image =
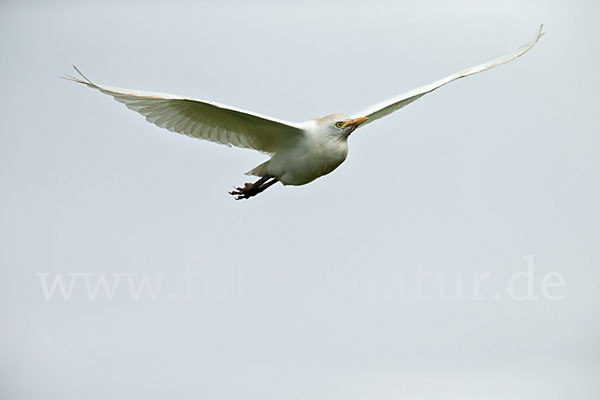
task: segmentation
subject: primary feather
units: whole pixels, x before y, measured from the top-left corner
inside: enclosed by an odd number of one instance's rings
[[[137,91],[100,85],[94,83],[88,79],[74,66],[84,80],[67,75],[67,79],[83,84],[111,96],[131,109],[145,116],[148,121],[160,127],[195,138],[203,139],[222,144],[245,148],[249,148],[269,153],[275,153],[280,146],[296,136],[302,135],[303,131],[297,124],[264,116],[213,102],[168,94]]]
[[[543,35],[542,31],[543,25],[540,25],[533,39],[526,44],[504,55],[475,66],[466,69],[427,85],[414,89],[388,100],[375,104],[356,114],[356,116],[365,116],[369,118],[367,124],[390,114],[417,100],[426,94],[431,92],[452,81],[472,75],[495,67],[511,61],[521,56],[531,49]]]

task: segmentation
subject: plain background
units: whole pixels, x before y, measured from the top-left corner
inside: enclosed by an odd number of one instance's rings
[[[600,268],[600,156],[598,2],[502,1],[298,2],[213,2],[3,2],[0,6],[1,75],[0,224],[0,396],[4,399],[430,399],[564,399],[597,399],[600,394]],[[253,200],[236,202],[225,192],[249,179],[241,174],[267,159],[262,154],[190,139],[156,128],[108,97],[58,78],[76,64],[94,81],[112,86],[173,93],[208,99],[296,122],[336,112],[353,113],[369,105],[499,55],[530,40],[540,22],[547,33],[530,53],[504,66],[451,84],[350,136],[350,158],[333,173],[305,187],[274,187]],[[46,302],[36,273],[106,273],[168,274],[157,298],[130,299],[125,285],[112,300],[89,300],[80,286],[67,302],[58,297]],[[419,268],[450,280],[455,275],[490,273],[479,300],[444,300],[431,283],[429,300],[418,297],[412,276]],[[510,276],[526,270],[529,255],[534,257],[536,301],[508,299],[505,288]],[[565,287],[552,289],[562,300],[540,298],[540,280],[550,271],[564,275]],[[191,266],[202,275],[194,283],[195,300],[184,300],[180,274]],[[388,290],[397,277],[405,278],[404,288],[393,293]],[[239,294],[238,279],[251,282],[251,290]]]

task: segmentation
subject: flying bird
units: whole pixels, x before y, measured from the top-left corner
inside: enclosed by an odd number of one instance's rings
[[[430,84],[425,85],[369,107],[353,116],[337,113],[299,123],[289,122],[209,101],[174,95],[137,91],[106,86],[93,83],[74,66],[81,78],[68,75],[63,78],[83,84],[110,96],[141,114],[150,122],[160,127],[192,137],[226,145],[252,149],[269,154],[271,158],[245,174],[260,177],[257,181],[235,188],[230,192],[237,200],[251,198],[279,181],[284,185],[304,185],[335,170],[346,159],[348,151],[348,138],[355,130],[396,111],[449,82],[484,71],[516,59],[531,49],[543,34],[541,25],[531,41],[515,50],[497,58],[463,70]]]

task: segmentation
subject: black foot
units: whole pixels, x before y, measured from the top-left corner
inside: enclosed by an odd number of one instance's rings
[[[228,193],[234,196],[236,200],[247,199],[254,196],[259,193],[260,193],[259,186],[251,183],[244,183],[244,187],[240,187],[234,188],[234,190]]]
[[[270,176],[265,176],[260,179],[256,182],[252,183],[245,183],[243,187],[238,187],[228,193],[234,196],[236,200],[247,199],[256,195],[262,192],[277,182],[279,180]]]

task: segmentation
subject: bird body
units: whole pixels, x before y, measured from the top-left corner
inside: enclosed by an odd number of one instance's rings
[[[189,136],[231,146],[254,149],[271,155],[270,159],[247,173],[261,178],[255,183],[247,183],[231,192],[238,200],[252,197],[278,182],[288,185],[303,185],[331,172],[344,162],[348,153],[348,138],[354,130],[396,111],[449,82],[483,71],[516,59],[531,49],[543,35],[541,25],[534,38],[526,44],[500,57],[458,72],[435,82],[409,91],[386,101],[374,105],[350,117],[344,114],[333,114],[300,123],[289,122],[209,101],[168,94],[135,91],[95,84],[87,78],[75,67],[82,79],[69,76],[64,78],[85,85],[110,96],[146,117],[148,121],[160,127]]]
[[[311,182],[316,179],[333,171],[346,159],[348,152],[348,136],[339,134],[333,130],[326,129],[336,121],[346,121],[348,117],[342,114],[336,114],[306,122],[300,125],[305,133],[301,136],[293,138],[290,142],[280,147],[270,160],[262,164],[247,174],[257,176],[273,176],[285,185],[303,185]]]

